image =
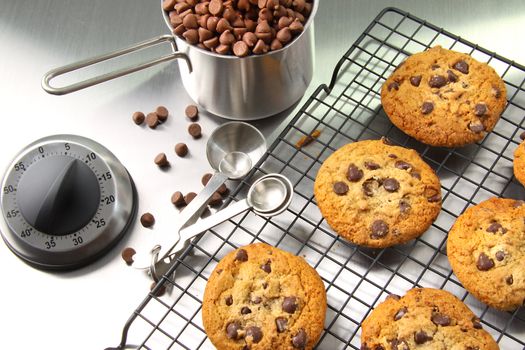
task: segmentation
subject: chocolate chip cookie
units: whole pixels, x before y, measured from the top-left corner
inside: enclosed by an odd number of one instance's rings
[[[455,147],[477,142],[493,129],[506,105],[506,88],[504,83],[492,67],[476,60],[469,55],[449,50],[436,46],[426,51],[412,55],[403,62],[386,81],[382,87],[381,98],[383,108],[393,124],[410,136],[426,144],[436,146]]]
[[[385,139],[361,141],[345,145],[336,151],[324,161],[316,177],[314,188],[314,192],[318,207],[329,225],[340,235],[356,244],[376,248],[380,248],[406,242],[419,236],[426,231],[439,214],[441,207],[440,181],[434,172],[419,156],[414,150],[392,145]]]
[[[375,350],[382,349],[405,350],[422,348],[427,349],[440,349],[493,350],[500,349],[489,333],[482,329],[480,321],[466,305],[449,292],[441,290],[426,288],[416,288],[408,291],[406,295],[402,297],[391,295],[383,302],[377,306],[367,318],[362,322],[361,350]]]
[[[209,278],[204,295],[202,311],[204,328],[211,341],[219,350],[294,349],[312,349],[318,340],[323,329],[326,309],[326,292],[322,281],[316,271],[301,258],[265,244],[259,243],[246,246],[227,254],[218,264]]]
[[[525,141],[523,141],[516,149],[514,153],[513,167],[515,176],[521,184],[525,186]]]
[[[455,274],[466,289],[477,298],[488,305],[501,310],[514,310],[525,302],[525,217],[525,202],[512,199],[498,198],[491,198],[467,209],[463,214],[459,216],[448,235],[447,246],[448,258]]]

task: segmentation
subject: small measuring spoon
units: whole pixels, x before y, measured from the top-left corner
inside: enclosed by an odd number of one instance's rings
[[[183,229],[179,233],[179,238],[170,250],[170,263],[174,258],[174,256],[184,250],[190,240],[196,236],[241,213],[251,209],[259,216],[270,217],[280,214],[287,209],[291,201],[293,193],[293,187],[290,181],[284,176],[280,174],[268,174],[255,182],[250,188],[246,198],[232,204],[218,212],[194,224]],[[150,270],[152,277],[156,280],[164,273],[166,268],[169,264],[162,262],[168,256],[165,256],[160,259],[153,261]]]
[[[229,179],[236,180],[245,176],[266,151],[266,142],[259,130],[249,124],[242,122],[229,122],[220,126],[211,134],[206,146],[206,152],[209,163],[216,171],[210,179],[203,190],[184,208],[178,221],[179,225],[174,229],[177,233],[183,228],[196,222],[201,215],[212,195]],[[132,267],[140,269],[150,269],[153,257],[163,259],[169,255],[174,237],[170,235],[162,235],[157,243],[148,251],[138,251],[133,257]]]

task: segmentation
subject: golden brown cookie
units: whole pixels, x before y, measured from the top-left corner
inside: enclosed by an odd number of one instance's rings
[[[436,349],[495,350],[500,348],[488,332],[482,329],[480,321],[466,305],[449,292],[437,289],[423,288],[410,289],[403,297],[391,295],[383,302],[377,306],[367,318],[362,322],[361,350],[394,349]]]
[[[522,305],[525,299],[525,206],[523,201],[501,198],[492,198],[469,208],[457,219],[449,233],[447,243],[447,255],[454,272],[465,288],[478,299],[492,307],[502,310],[512,310]]]
[[[434,172],[419,156],[414,150],[388,144],[386,140],[368,140],[348,144],[335,151],[322,165],[316,177],[314,188],[314,192],[318,207],[326,221],[337,233],[355,244],[378,248],[406,242],[419,236],[426,231],[439,214],[441,206],[440,181]]]
[[[317,272],[300,257],[262,243],[245,246],[226,255],[218,264],[210,276],[205,290],[202,311],[204,328],[211,341],[219,350],[296,349],[312,349],[318,340],[323,329],[326,309],[326,292],[322,281]]]
[[[515,176],[521,184],[525,186],[525,141],[523,141],[516,149],[514,153],[513,167]]]
[[[469,55],[437,47],[410,56],[398,67],[382,86],[381,97],[383,108],[393,124],[410,136],[426,144],[437,146],[454,147],[477,142],[493,129],[506,105],[506,86],[493,68],[476,60]]]

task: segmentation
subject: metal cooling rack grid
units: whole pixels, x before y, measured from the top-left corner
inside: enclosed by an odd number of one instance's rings
[[[295,192],[291,207],[283,214],[271,219],[263,219],[251,213],[245,213],[215,228],[196,240],[133,313],[122,334],[140,340],[139,347],[146,349],[213,349],[212,345],[206,337],[201,320],[201,301],[208,276],[221,258],[236,247],[256,241],[262,241],[302,256],[319,272],[327,288],[328,305],[324,332],[316,348],[321,349],[360,349],[360,323],[388,293],[402,294],[414,286],[440,288],[450,291],[464,301],[481,319],[485,329],[493,335],[502,349],[522,349],[525,344],[525,309],[521,308],[512,313],[500,312],[486,307],[465,291],[452,273],[446,254],[446,236],[455,219],[469,206],[493,196],[525,198],[525,190],[513,179],[512,166],[513,152],[519,141],[525,114],[525,68],[398,9],[388,8],[379,14],[338,63],[329,88],[321,84],[270,148],[263,159],[232,194],[231,199],[242,198],[253,179],[270,172],[279,172],[289,177],[294,185]],[[375,139],[385,135],[394,142],[417,150],[439,175],[442,183],[443,208],[437,220],[423,236],[407,244],[380,250],[375,250],[354,246],[334,234],[321,217],[313,196],[313,183],[319,166],[334,150],[347,143],[364,139]],[[494,131],[478,144],[456,149],[432,148],[413,140],[392,125],[380,106],[380,87],[396,66],[409,55],[438,44],[444,47],[468,53],[480,61],[489,62],[504,79],[508,90],[509,104]],[[317,129],[322,131],[320,137],[313,143],[301,149],[295,148],[295,141]],[[169,287],[170,295],[158,297],[154,294],[160,287]]]

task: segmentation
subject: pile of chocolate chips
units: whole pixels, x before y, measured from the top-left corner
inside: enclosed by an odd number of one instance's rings
[[[174,34],[186,40],[189,44],[196,45],[203,49],[225,55],[233,54],[239,57],[243,57],[252,54],[258,55],[283,48],[304,30],[304,25],[313,8],[313,0],[179,0],[163,0],[163,8],[168,14]]]

